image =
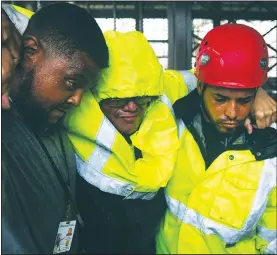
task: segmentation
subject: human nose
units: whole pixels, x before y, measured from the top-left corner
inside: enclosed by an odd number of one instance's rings
[[[236,119],[237,115],[237,108],[236,103],[235,101],[231,101],[227,103],[225,111],[225,115],[230,119],[232,120]]]
[[[125,105],[124,109],[127,111],[129,111],[133,112],[137,110],[137,104],[133,101],[135,100],[131,100]]]
[[[72,104],[72,105],[76,106],[80,105],[83,93],[83,89],[80,88],[75,91],[75,92],[67,101],[68,104]]]

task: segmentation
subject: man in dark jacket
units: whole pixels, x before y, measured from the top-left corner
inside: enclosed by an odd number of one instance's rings
[[[23,36],[23,52],[21,61],[13,77],[13,81],[9,83],[10,109],[2,111],[2,227],[2,253],[25,253],[48,254],[53,253],[55,242],[57,236],[61,238],[60,248],[55,253],[66,251],[77,253],[76,234],[62,240],[67,233],[66,228],[74,230],[82,222],[75,207],[75,194],[76,168],[74,155],[71,144],[59,124],[61,120],[70,109],[79,105],[84,89],[95,85],[94,81],[100,69],[108,65],[108,52],[105,40],[99,27],[94,19],[83,9],[74,5],[63,3],[59,3],[43,8],[33,15]],[[2,19],[9,25],[8,16],[3,12]]]

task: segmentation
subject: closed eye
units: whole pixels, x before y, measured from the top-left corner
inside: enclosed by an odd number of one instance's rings
[[[248,98],[243,98],[237,99],[237,103],[239,104],[243,104],[242,105],[250,103],[253,99],[253,97],[246,97]]]
[[[82,75],[78,73],[74,72],[69,72],[64,78],[65,83],[66,87],[69,91],[74,91],[81,88],[81,89],[86,90],[89,88],[88,80]]]
[[[215,97],[215,100],[220,103],[223,103],[227,101],[227,99],[222,97]]]
[[[81,87],[79,85],[76,81],[72,80],[66,80],[66,81],[65,83],[68,90],[73,91],[77,90],[77,89]]]

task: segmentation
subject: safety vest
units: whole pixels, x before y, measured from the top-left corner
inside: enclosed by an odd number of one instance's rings
[[[76,153],[77,167],[79,174],[89,183],[105,192],[122,196],[126,199],[151,199],[160,187],[165,187],[171,175],[176,158],[176,152],[179,145],[177,137],[177,130],[176,121],[173,114],[172,103],[177,97],[171,94],[168,97],[165,93],[155,102],[150,106],[138,131],[130,137],[132,141],[132,145],[129,144],[104,115],[101,110],[97,101],[90,91],[83,96],[81,105],[68,114],[65,123],[68,130],[70,139],[74,147]],[[182,85],[182,90],[178,93],[186,95],[189,91],[187,87],[196,85],[190,81],[186,85],[184,82],[184,77],[192,77],[190,72],[181,73],[172,70],[164,71],[164,81],[172,87]],[[142,153],[142,158],[136,160],[134,151],[134,147],[138,148]],[[176,77],[172,81],[171,77]]]
[[[163,72],[163,78],[164,92],[157,101],[150,106],[138,131],[131,136],[132,145],[130,145],[116,129],[110,121],[105,117],[100,108],[98,102],[90,91],[84,94],[81,105],[68,114],[65,123],[72,143],[76,152],[77,168],[80,175],[89,183],[103,191],[113,194],[122,196],[126,199],[152,199],[160,187],[165,187],[171,175],[176,159],[176,153],[179,146],[176,122],[172,108],[172,104],[179,98],[185,95],[196,86],[195,76],[189,71],[180,71],[168,70]],[[134,146],[142,152],[142,159],[135,159]],[[174,88],[179,88],[179,90],[174,92]]]
[[[268,254],[276,254],[276,157],[258,161],[251,151],[247,149],[241,150],[228,150],[219,155],[209,167],[205,170],[205,163],[198,144],[191,132],[189,126],[187,128],[182,120],[178,120],[181,146],[179,150],[173,175],[168,184],[165,192],[168,208],[157,238],[157,254],[240,254],[244,253],[251,254],[263,253]],[[193,123],[196,128],[202,127],[199,118],[195,117]],[[199,137],[202,137],[199,130]]]
[[[116,65],[112,64],[110,68],[103,70],[100,76],[99,83],[94,92],[95,97],[89,92],[85,93],[81,106],[74,110],[67,116],[65,123],[75,150],[78,169],[79,174],[88,182],[103,191],[130,199],[140,198],[145,199],[151,199],[159,188],[165,186],[171,175],[176,156],[178,145],[176,124],[173,113],[172,104],[175,100],[189,92],[181,74],[175,71],[162,71],[153,51],[148,49],[148,42],[140,33],[134,32],[129,37],[123,36],[119,33],[112,31],[108,31],[104,34],[109,46],[110,62],[119,63]],[[130,146],[103,114],[99,107],[98,102],[106,97],[114,97],[144,96],[160,95],[160,99],[150,107],[138,132],[131,136],[132,144]],[[3,5],[6,12],[19,31],[23,34],[33,13],[26,9],[12,5]],[[125,44],[135,47],[131,42],[139,39],[141,44],[139,50],[144,49],[144,57],[139,59],[149,66],[143,65],[139,62],[132,62],[128,52],[120,46]],[[182,90],[177,96],[172,94],[170,86],[180,87],[181,83]],[[138,148],[143,154],[142,159],[136,160],[134,153],[134,147]],[[184,76],[192,77],[189,72],[183,72]],[[134,80],[132,74],[141,74]],[[163,93],[163,78],[165,82],[165,93]],[[112,69],[120,67],[116,72]],[[131,56],[135,53],[133,48]],[[136,54],[141,54],[140,50]],[[156,86],[157,82],[161,85]]]
[[[88,182],[94,186],[105,192],[118,195],[123,196],[127,199],[151,199],[159,188],[165,186],[171,174],[176,158],[176,153],[178,146],[177,129],[174,118],[166,104],[159,100],[150,107],[138,131],[131,136],[132,145],[129,145],[122,135],[118,132],[111,122],[105,117],[92,94],[89,92],[84,94],[81,105],[70,113],[67,117],[65,123],[68,130],[70,139],[74,147],[76,153],[77,167],[79,174]],[[134,152],[134,146],[142,152],[142,158],[136,160]]]
[[[89,183],[105,192],[121,196],[125,199],[152,199],[160,188],[166,186],[174,166],[179,145],[177,127],[171,104],[172,100],[163,93],[164,84],[175,71],[163,71],[153,50],[143,35],[138,32],[121,33],[113,31],[109,31],[104,34],[110,52],[110,66],[102,71],[97,85],[93,92],[84,93],[80,107],[75,109],[67,115],[65,123],[71,141],[75,149],[78,169],[79,174]],[[110,98],[127,98],[136,96],[159,96],[157,100],[150,105],[138,130],[130,138],[132,143],[131,146],[104,115],[99,106],[98,102],[103,99]],[[179,79],[174,82],[183,83],[183,94],[189,93],[182,77],[179,73]],[[138,159],[135,158],[134,148],[141,150],[142,157]]]

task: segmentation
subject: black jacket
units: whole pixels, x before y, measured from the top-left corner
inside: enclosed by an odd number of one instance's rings
[[[2,253],[21,253],[52,254],[58,228],[60,222],[65,220],[68,197],[64,189],[63,185],[58,179],[56,174],[45,153],[34,134],[25,124],[23,119],[13,106],[10,111],[2,111],[2,138],[1,142],[2,152],[2,231]],[[44,134],[41,139],[64,177],[69,183],[73,198],[75,196],[76,168],[74,155],[72,147],[66,135],[62,132],[57,131],[53,134]],[[76,253],[76,242],[77,236],[75,235],[75,240],[71,247],[71,252]],[[75,214],[71,209],[71,219],[76,219]],[[61,140],[64,145],[65,151],[65,155],[62,149]]]
[[[92,254],[156,254],[156,245],[155,238],[160,226],[161,220],[165,214],[166,206],[164,194],[164,190],[160,189],[158,193],[152,200],[130,199],[124,200],[124,197],[103,192],[85,181],[81,176],[77,176],[77,203],[85,224],[85,231],[80,236],[80,244],[85,248],[87,253]],[[136,150],[136,156],[139,157],[139,152]]]

